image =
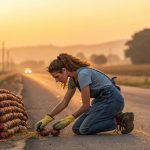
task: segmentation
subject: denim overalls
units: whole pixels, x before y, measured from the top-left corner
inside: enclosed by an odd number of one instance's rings
[[[120,92],[115,86],[116,85],[110,85],[102,88],[97,96],[93,100],[91,105],[88,111],[84,113],[77,119],[72,128],[73,132],[76,134],[84,134],[82,135],[95,134],[101,132],[113,130],[117,128],[116,118],[115,118],[118,113],[122,112],[122,111],[124,107],[124,100]],[[76,86],[79,88],[80,91],[79,85]]]

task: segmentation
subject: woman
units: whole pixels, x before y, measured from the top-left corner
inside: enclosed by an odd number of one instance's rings
[[[134,126],[133,122],[134,116],[132,112],[122,113],[124,106],[124,100],[120,92],[116,87],[112,81],[103,73],[91,68],[89,68],[89,64],[78,59],[68,54],[62,53],[56,59],[51,62],[48,68],[49,72],[56,81],[56,82],[60,82],[66,85],[68,79],[69,77],[68,89],[62,101],[48,114],[41,120],[36,124],[36,131],[40,131],[50,122],[54,120],[54,116],[61,112],[65,108],[67,107],[69,103],[77,88],[80,90],[81,94],[82,101],[82,105],[77,111],[72,114],[67,116],[63,119],[53,125],[53,129],[60,130],[67,126],[77,118],[78,118],[72,128],[73,132],[78,135],[84,135],[95,134],[101,132],[117,129],[117,127],[119,124],[121,133],[125,134],[129,133],[133,130]],[[90,105],[90,98],[94,99]]]

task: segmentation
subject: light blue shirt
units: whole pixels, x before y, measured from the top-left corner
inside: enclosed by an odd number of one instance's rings
[[[90,90],[90,97],[93,98],[95,97],[100,90],[101,89],[106,86],[110,85],[114,85],[113,84],[109,78],[103,73],[98,71],[98,70],[86,67],[82,67],[78,69],[77,72],[78,76],[77,74],[77,78],[81,91],[84,87],[89,86]],[[68,84],[68,88],[72,89],[77,87],[75,82],[74,82],[73,78],[70,78]]]

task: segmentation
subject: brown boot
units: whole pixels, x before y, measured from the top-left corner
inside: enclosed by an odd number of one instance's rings
[[[134,128],[134,122],[133,124],[134,120],[134,113],[132,112],[125,112],[127,113],[122,113],[118,114],[116,118],[117,122],[117,123],[119,126],[119,128],[122,134],[127,134],[131,132]]]

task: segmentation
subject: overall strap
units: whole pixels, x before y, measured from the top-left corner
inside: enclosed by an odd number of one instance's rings
[[[116,84],[115,79],[118,77],[114,76],[116,77],[112,77],[112,79],[110,78],[104,73],[100,71],[93,68],[89,68],[88,66],[88,68],[96,71],[102,74],[106,77],[107,77],[107,79],[111,81],[112,84],[120,91],[121,90],[119,86],[117,85]],[[81,90],[78,80],[76,81],[74,77],[73,80],[75,84],[79,90],[80,92]]]
[[[117,85],[116,84],[115,79],[118,77],[115,76],[111,78],[110,78],[104,73],[100,71],[93,68],[89,68],[96,71],[102,74],[109,79],[116,88],[120,91],[121,91],[121,88]]]
[[[74,77],[73,76],[73,80],[76,86],[79,90],[80,92],[81,90],[81,88],[80,88],[78,80],[76,81]]]

